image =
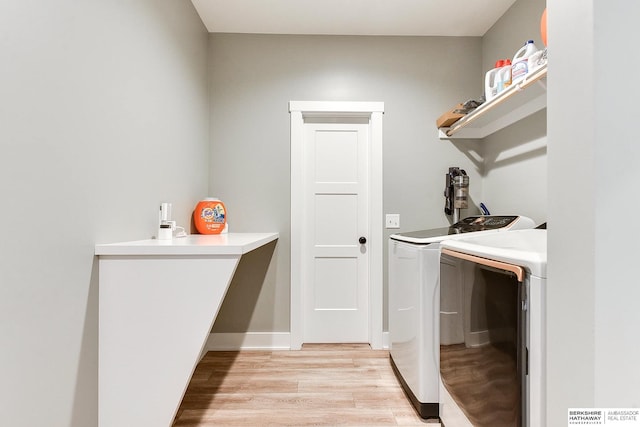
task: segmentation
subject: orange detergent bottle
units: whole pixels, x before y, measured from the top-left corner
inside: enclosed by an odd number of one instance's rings
[[[227,221],[226,209],[222,201],[216,198],[206,198],[197,204],[193,215],[195,227],[200,234],[220,234],[225,230]]]

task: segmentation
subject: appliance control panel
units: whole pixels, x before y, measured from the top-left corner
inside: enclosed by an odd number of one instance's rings
[[[468,217],[450,226],[450,234],[454,234],[499,229],[507,227],[516,221],[520,217],[516,216],[471,216],[473,217]]]
[[[533,228],[534,224],[532,220],[526,217],[515,215],[501,216],[491,215],[485,216],[474,216],[468,217],[448,227],[433,229],[407,232],[391,235],[390,239],[419,244],[428,244],[439,241],[444,237],[457,234],[503,229],[514,229]]]

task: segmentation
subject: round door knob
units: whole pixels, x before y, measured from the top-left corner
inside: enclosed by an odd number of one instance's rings
[[[361,244],[365,244],[367,241],[368,240],[364,237],[360,237],[359,239],[359,243]]]

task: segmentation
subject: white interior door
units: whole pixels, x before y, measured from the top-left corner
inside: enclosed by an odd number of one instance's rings
[[[384,349],[383,318],[383,245],[382,176],[382,124],[384,102],[290,101],[289,106],[291,117],[291,316],[290,349],[300,349],[304,342],[368,342],[375,349]],[[368,240],[364,246],[359,243],[360,236]]]
[[[304,155],[305,226],[303,230],[303,258],[304,342],[312,343],[325,342],[369,342],[369,285],[368,281],[369,257],[366,241],[369,229],[368,212],[368,164],[369,118],[349,118],[336,123],[305,122]]]

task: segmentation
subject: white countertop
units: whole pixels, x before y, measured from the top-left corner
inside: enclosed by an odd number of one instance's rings
[[[204,235],[196,234],[170,240],[161,240],[153,239],[105,244],[96,244],[95,249],[95,255],[104,256],[133,256],[156,255],[242,255],[279,238],[279,233],[230,233],[215,235]]]

